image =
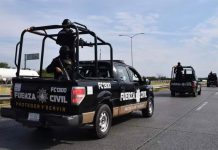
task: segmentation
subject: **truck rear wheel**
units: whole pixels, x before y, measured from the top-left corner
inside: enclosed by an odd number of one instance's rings
[[[194,98],[195,97],[198,95],[198,94],[196,89],[195,89],[192,94]]]
[[[153,97],[149,97],[147,101],[147,107],[146,108],[141,110],[142,112],[142,116],[147,118],[152,116],[154,111],[154,104]]]
[[[171,96],[174,97],[175,97],[175,92],[173,91],[171,91]]]
[[[109,131],[111,127],[112,119],[112,114],[110,109],[108,105],[104,104],[102,105],[100,105],[95,117],[94,124],[94,131],[98,139],[99,138],[103,138],[108,135]]]
[[[198,92],[198,95],[201,95],[201,88]]]
[[[38,129],[36,130],[42,131],[46,131],[51,129],[47,126],[40,126],[36,128]]]

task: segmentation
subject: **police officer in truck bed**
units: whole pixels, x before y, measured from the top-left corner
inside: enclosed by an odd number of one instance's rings
[[[182,74],[183,68],[180,62],[179,61],[176,67],[175,66],[174,73],[176,74],[176,78],[174,78],[178,81],[181,81],[182,79]]]
[[[74,48],[74,44],[76,37],[73,30],[68,26],[72,25],[72,22],[68,19],[64,19],[63,23],[62,21],[63,28],[58,34],[56,42],[58,44],[61,46],[67,45],[65,46],[68,46],[72,51]]]
[[[87,42],[86,42],[81,38],[78,40],[75,33],[70,27],[70,25],[74,25],[73,24],[69,19],[64,19],[64,21],[62,23],[63,29],[60,31],[59,31],[56,42],[58,44],[61,46],[68,46],[70,50],[70,54],[73,60],[74,58],[75,60],[75,55],[74,57],[75,51],[75,47],[77,42],[80,44],[78,45],[83,47],[84,44],[87,44]]]
[[[73,62],[70,56],[70,48],[67,46],[62,46],[59,51],[59,56],[53,59],[53,60],[50,65],[46,68],[46,71],[49,73],[54,73],[54,78],[60,80],[64,79],[66,80],[70,80],[72,76],[73,68],[72,70],[73,66],[72,67],[73,63]]]

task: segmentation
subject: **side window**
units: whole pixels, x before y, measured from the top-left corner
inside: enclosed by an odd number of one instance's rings
[[[122,66],[117,66],[117,70],[118,78],[125,82],[130,82],[130,81],[126,68]]]
[[[129,75],[130,77],[130,81],[133,82],[138,82],[140,81],[139,77],[140,78],[138,74],[139,73],[135,73],[137,72],[135,71],[130,68],[128,68]]]
[[[99,76],[105,78],[110,78],[110,76],[111,78],[110,73],[108,69],[103,69],[105,68],[101,69],[100,67],[99,72]]]

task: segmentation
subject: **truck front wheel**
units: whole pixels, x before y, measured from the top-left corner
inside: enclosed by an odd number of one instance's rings
[[[153,97],[149,97],[147,101],[147,107],[146,108],[141,110],[142,112],[142,116],[147,118],[152,116],[153,115],[154,107],[154,102]]]
[[[100,105],[98,110],[95,116],[94,125],[94,130],[96,131],[94,131],[98,139],[99,138],[103,138],[108,135],[109,131],[111,127],[112,119],[112,114],[110,109],[108,105],[104,104],[102,105]]]

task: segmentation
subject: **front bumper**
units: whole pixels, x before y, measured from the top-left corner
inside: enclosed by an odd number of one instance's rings
[[[82,115],[78,115],[68,116],[52,114],[46,114],[40,113],[39,116],[39,120],[37,121],[28,120],[28,118],[29,112],[21,110],[10,108],[1,108],[1,116],[4,117],[14,119],[18,122],[22,123],[24,125],[32,127],[50,126],[80,126],[82,123]]]

